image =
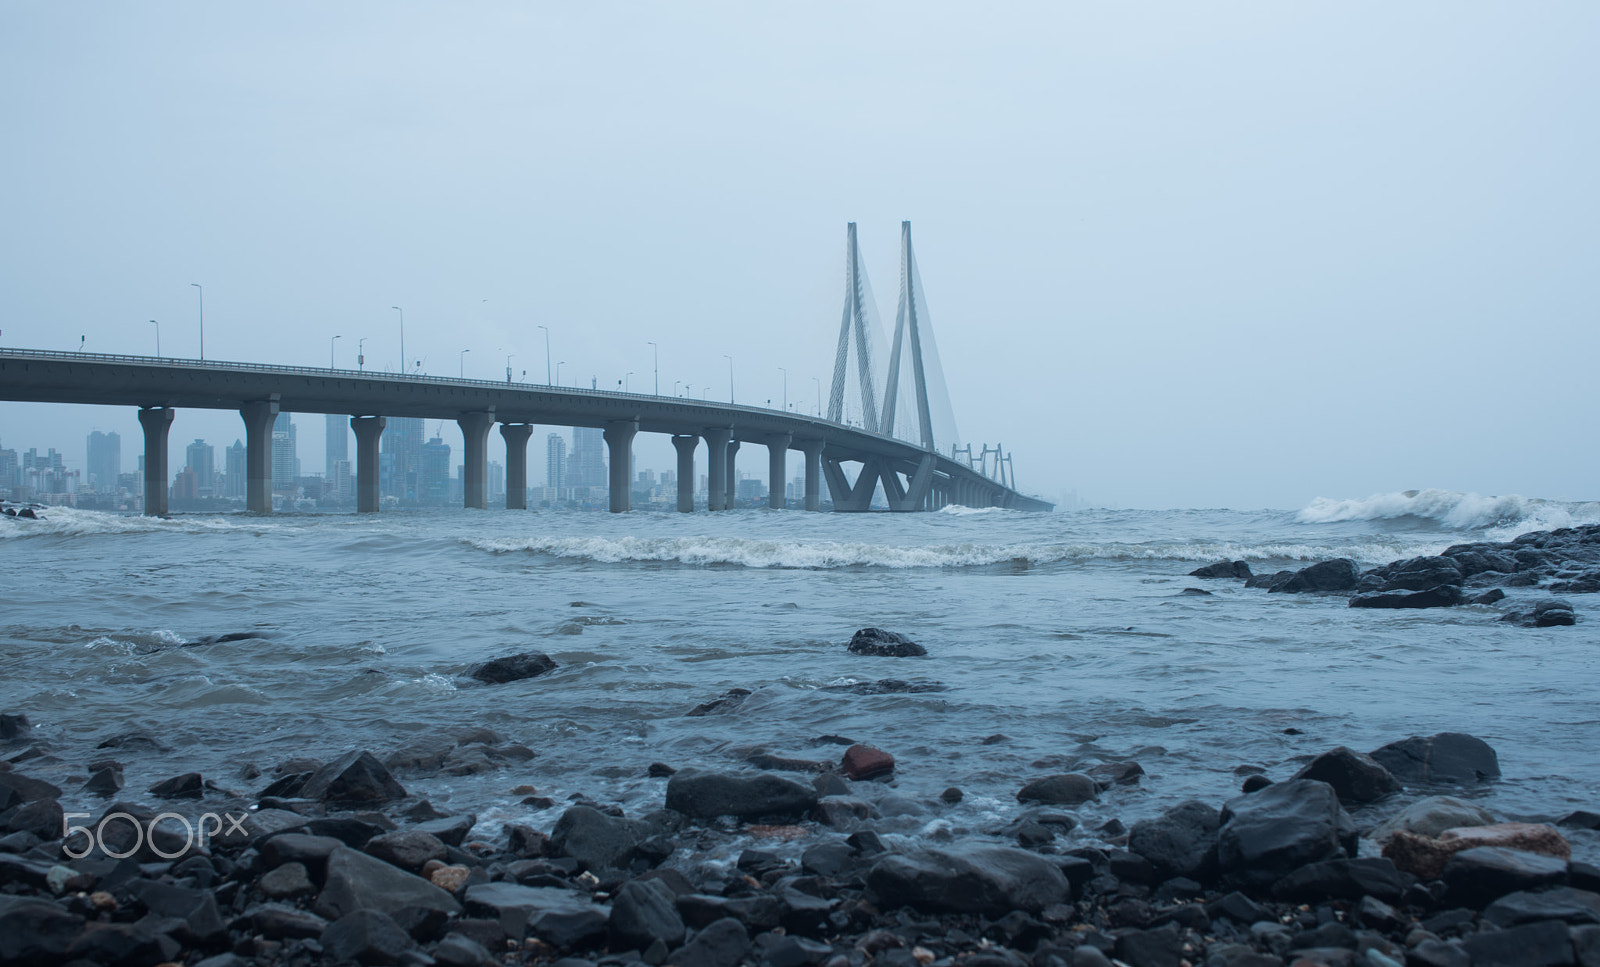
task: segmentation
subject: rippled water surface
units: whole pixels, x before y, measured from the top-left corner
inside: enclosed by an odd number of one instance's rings
[[[529,782],[557,800],[578,791],[645,811],[661,804],[662,781],[644,778],[647,764],[734,766],[754,748],[800,758],[836,758],[839,748],[815,740],[838,734],[889,749],[900,762],[894,793],[921,802],[954,784],[968,793],[961,807],[916,818],[915,824],[992,824],[1017,809],[1013,795],[1025,779],[1109,760],[1137,759],[1149,775],[1084,810],[1086,826],[1115,816],[1128,823],[1191,796],[1218,803],[1238,789],[1240,764],[1286,778],[1301,758],[1340,744],[1364,751],[1410,734],[1468,730],[1497,747],[1506,778],[1483,795],[1502,814],[1548,818],[1597,805],[1596,612],[1591,596],[1577,596],[1578,627],[1530,630],[1500,624],[1492,607],[1402,613],[1347,609],[1344,598],[1283,595],[1184,576],[1202,562],[1243,557],[1259,572],[1345,555],[1371,565],[1536,525],[1311,507],[1302,511],[1099,511],[1038,516],[998,511],[903,515],[843,515],[758,511],[687,515],[464,511],[369,516],[179,517],[166,522],[51,509],[45,522],[0,522],[5,610],[0,622],[0,710],[25,712],[58,757],[33,769],[60,782],[81,776],[101,738],[138,729],[160,737],[174,752],[124,752],[130,793],[189,768],[247,792],[238,768],[365,747],[381,755],[428,733],[487,725],[539,753],[526,767],[467,778],[417,781],[429,798],[493,818],[531,821],[510,787]],[[472,687],[462,676],[475,662],[527,649],[547,652],[561,667],[539,680]],[[869,624],[903,632],[928,647],[927,659],[863,658],[844,651],[851,632]],[[858,696],[825,687],[888,678],[945,685],[944,691]],[[756,693],[736,715],[688,718],[686,711],[736,686]],[[265,638],[185,647],[203,636],[249,631]]]

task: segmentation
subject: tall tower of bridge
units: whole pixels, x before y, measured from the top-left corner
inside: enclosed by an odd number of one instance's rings
[[[847,228],[847,242],[844,304],[828,407],[828,420],[859,425],[873,433],[880,429],[878,405],[879,385],[874,363],[881,355],[882,338],[870,285],[860,256],[856,223],[850,221]]]

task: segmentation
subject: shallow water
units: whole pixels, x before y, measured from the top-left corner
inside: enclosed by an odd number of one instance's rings
[[[446,807],[548,827],[556,812],[532,813],[510,789],[527,782],[558,801],[578,791],[643,812],[661,805],[663,781],[644,778],[649,762],[733,768],[754,748],[797,758],[836,759],[840,748],[815,739],[839,734],[892,751],[900,765],[892,793],[923,804],[953,784],[968,794],[956,809],[919,809],[898,826],[905,835],[996,827],[1017,810],[1013,794],[1029,777],[1133,758],[1149,775],[1079,810],[1086,829],[1114,817],[1129,823],[1189,797],[1218,803],[1237,792],[1241,764],[1285,779],[1305,757],[1341,744],[1365,751],[1407,735],[1470,731],[1498,749],[1505,779],[1477,794],[1500,815],[1551,819],[1600,801],[1593,596],[1576,596],[1576,628],[1513,629],[1487,606],[1407,613],[1347,609],[1344,598],[1283,595],[1184,576],[1201,562],[1244,557],[1258,573],[1344,555],[1369,565],[1537,527],[1550,515],[1475,517],[1392,494],[1363,516],[1348,505],[1302,511],[1100,511],[1048,515],[962,511],[921,515],[840,515],[761,511],[687,515],[464,511],[363,516],[179,517],[164,521],[52,509],[44,522],[0,521],[6,609],[0,628],[0,710],[25,712],[58,758],[27,769],[75,791],[101,738],[142,729],[175,748],[168,754],[122,751],[130,794],[190,768],[244,792],[239,767],[365,747],[381,756],[423,734],[487,725],[539,753],[527,766],[468,778],[407,780],[407,786]],[[524,650],[546,651],[561,667],[540,679],[485,688],[462,677],[477,661]],[[865,658],[844,651],[852,631],[870,624],[902,632],[928,647],[925,659]],[[824,687],[886,678],[945,684],[947,691],[864,696]],[[736,715],[686,718],[688,710],[737,686],[756,693]],[[267,637],[195,647],[181,642],[242,630]],[[1591,833],[1577,835],[1580,854],[1592,855]]]

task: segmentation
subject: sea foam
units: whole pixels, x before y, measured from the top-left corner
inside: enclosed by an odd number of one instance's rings
[[[1489,496],[1436,489],[1377,494],[1361,499],[1316,498],[1296,515],[1297,522],[1314,524],[1361,520],[1385,520],[1409,517],[1434,521],[1450,529],[1491,531],[1487,536],[1505,540],[1525,532],[1600,522],[1600,502],[1566,502],[1524,497],[1519,495]]]

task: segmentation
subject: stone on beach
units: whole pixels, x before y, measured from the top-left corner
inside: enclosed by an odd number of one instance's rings
[[[1285,580],[1273,584],[1269,589],[1269,593],[1328,593],[1354,590],[1359,583],[1360,573],[1354,561],[1341,558],[1314,564],[1295,572]]]
[[[406,791],[371,753],[364,751],[353,751],[322,767],[312,774],[299,789],[298,795],[304,798],[332,802],[359,803],[375,803],[405,798]]]
[[[1326,782],[1333,788],[1341,803],[1368,803],[1377,801],[1400,790],[1400,784],[1387,768],[1371,757],[1341,746],[1319,755],[1297,772],[1292,779],[1308,779]]]
[[[1245,886],[1264,887],[1306,864],[1344,857],[1342,811],[1333,788],[1324,782],[1302,779],[1277,783],[1253,793],[1231,799],[1223,806],[1218,837],[1218,858],[1220,871],[1229,881]]]
[[[1455,585],[1440,585],[1428,589],[1418,590],[1384,590],[1356,595],[1350,598],[1348,606],[1354,608],[1379,609],[1419,609],[1445,607],[1452,607],[1462,604],[1464,599],[1460,587]]]
[[[1035,802],[1058,805],[1075,805],[1098,799],[1099,787],[1095,780],[1083,774],[1069,773],[1044,777],[1028,782],[1015,796],[1020,803]]]
[[[1128,849],[1149,861],[1157,877],[1164,880],[1179,876],[1201,881],[1209,879],[1215,868],[1217,835],[1220,824],[1220,813],[1216,808],[1197,800],[1190,800],[1169,808],[1158,818],[1136,822],[1129,831]]]
[[[1445,732],[1429,736],[1414,736],[1388,744],[1372,752],[1370,756],[1402,782],[1444,784],[1471,784],[1499,778],[1500,770],[1496,753],[1485,741],[1464,733]]]
[[[374,910],[393,916],[409,907],[437,911],[447,916],[460,913],[461,907],[450,895],[422,878],[384,861],[341,845],[330,851],[327,859],[324,885],[315,905],[316,913],[332,921],[358,910]]]
[[[895,769],[895,759],[891,754],[866,744],[856,744],[847,749],[842,758],[840,769],[847,779],[855,781],[872,779],[893,773]]]
[[[572,857],[583,869],[596,871],[614,868],[625,868],[633,858],[640,845],[650,834],[649,826],[638,821],[605,814],[587,805],[576,804],[566,809],[550,834],[549,849],[554,855]]]
[[[1426,837],[1436,837],[1447,830],[1461,827],[1493,825],[1496,821],[1492,813],[1480,806],[1460,799],[1446,796],[1434,796],[1413,803],[1375,828],[1370,834],[1370,839],[1382,846],[1397,832],[1403,831]]]
[[[740,708],[752,694],[751,690],[742,688],[733,688],[717,698],[699,705],[694,708],[686,714],[690,717],[697,717],[730,714]]]
[[[773,774],[739,775],[683,768],[668,780],[665,807],[692,817],[705,818],[728,815],[744,818],[767,816],[792,816],[805,814],[816,805],[818,797],[814,788]]]
[[[924,647],[897,633],[873,627],[857,630],[852,637],[847,650],[852,654],[886,657],[915,657],[926,656],[927,652]]]
[[[502,684],[532,678],[548,673],[557,667],[556,663],[545,654],[537,652],[527,652],[493,659],[474,667],[469,673],[470,677],[487,684]]]
[[[867,882],[884,907],[911,906],[924,911],[970,913],[999,917],[1015,909],[1036,913],[1052,905],[1070,900],[1071,888],[1066,876],[1050,860],[1028,851],[1005,847],[979,847],[966,849],[930,850],[909,854],[891,854],[878,861],[869,872]]]
[[[1253,575],[1249,566],[1245,561],[1219,562],[1204,566],[1188,572],[1188,576],[1203,578],[1228,578],[1249,580]]]
[[[1489,825],[1453,828],[1444,831],[1437,837],[1424,836],[1401,830],[1393,833],[1381,853],[1391,859],[1398,868],[1426,880],[1438,879],[1445,866],[1455,854],[1472,848],[1489,847],[1533,853],[1555,858],[1565,863],[1571,856],[1571,844],[1553,827],[1541,824],[1505,823]]]

